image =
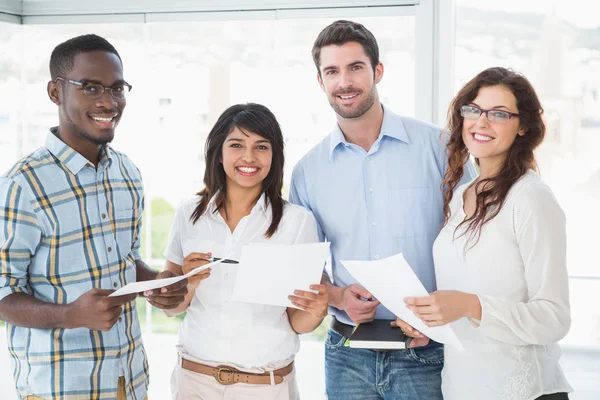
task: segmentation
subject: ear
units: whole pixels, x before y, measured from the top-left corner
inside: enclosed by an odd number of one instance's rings
[[[523,136],[527,133],[526,128],[525,128],[521,126],[517,132],[517,133],[519,136]]]
[[[379,62],[375,69],[375,83],[377,84],[382,80],[384,72],[384,67],[382,63],[380,62]]]
[[[325,92],[325,88],[323,83],[321,74],[319,71],[317,74],[317,79],[320,87],[323,92]]]
[[[49,81],[47,85],[47,93],[51,101],[57,105],[61,105],[61,97],[60,88],[57,82],[53,81]]]

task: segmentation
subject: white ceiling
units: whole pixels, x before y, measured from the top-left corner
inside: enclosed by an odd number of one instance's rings
[[[15,17],[32,17],[98,15],[141,14],[198,13],[253,11],[298,10],[348,8],[383,7],[393,7],[418,4],[420,0],[261,0],[181,0],[176,1],[162,0],[107,0],[101,1],[79,0],[0,0],[0,14]],[[26,18],[20,22],[27,23]]]

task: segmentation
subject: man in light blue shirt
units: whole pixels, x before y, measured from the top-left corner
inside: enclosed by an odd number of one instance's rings
[[[330,311],[335,317],[326,342],[326,389],[329,400],[399,399],[432,400],[442,399],[440,374],[443,362],[443,347],[438,343],[432,342],[422,347],[396,351],[378,351],[343,347],[344,343],[355,325],[375,319],[395,320],[395,316],[354,280],[338,260],[375,260],[402,253],[428,291],[436,291],[432,252],[432,245],[443,220],[443,201],[441,187],[447,161],[439,127],[395,114],[380,103],[376,86],[383,77],[384,67],[380,61],[376,39],[364,26],[350,21],[336,21],[321,32],[315,42],[312,53],[318,72],[318,81],[336,114],[338,124],[329,135],[299,161],[294,169],[290,194],[290,202],[302,205],[314,213],[320,228],[320,238],[331,242],[333,277],[324,276],[330,299]],[[474,167],[469,163],[465,168],[465,180],[475,176]]]

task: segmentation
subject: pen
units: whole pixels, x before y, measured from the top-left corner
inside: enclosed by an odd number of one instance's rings
[[[234,260],[228,259],[223,259],[222,263],[235,264],[239,264],[239,262]],[[212,257],[211,262],[222,260],[222,258],[214,257]]]

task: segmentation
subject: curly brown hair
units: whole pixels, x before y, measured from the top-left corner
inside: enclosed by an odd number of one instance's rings
[[[476,208],[474,214],[460,223],[455,232],[465,224],[467,228],[462,235],[469,233],[468,242],[476,238],[475,244],[479,239],[483,225],[496,217],[502,207],[510,189],[529,169],[538,170],[533,150],[542,143],[545,133],[542,106],[532,85],[523,75],[506,68],[496,67],[484,70],[463,86],[452,101],[448,111],[448,123],[446,129],[450,135],[447,145],[448,167],[442,184],[444,188],[444,221],[442,227],[447,224],[451,215],[450,205],[454,192],[464,173],[464,166],[470,156],[462,137],[463,121],[460,107],[471,103],[477,96],[481,88],[501,85],[510,90],[515,97],[520,121],[520,128],[526,133],[522,136],[517,135],[507,154],[502,166],[494,176],[479,180],[476,184]],[[480,160],[476,159],[478,165]]]

